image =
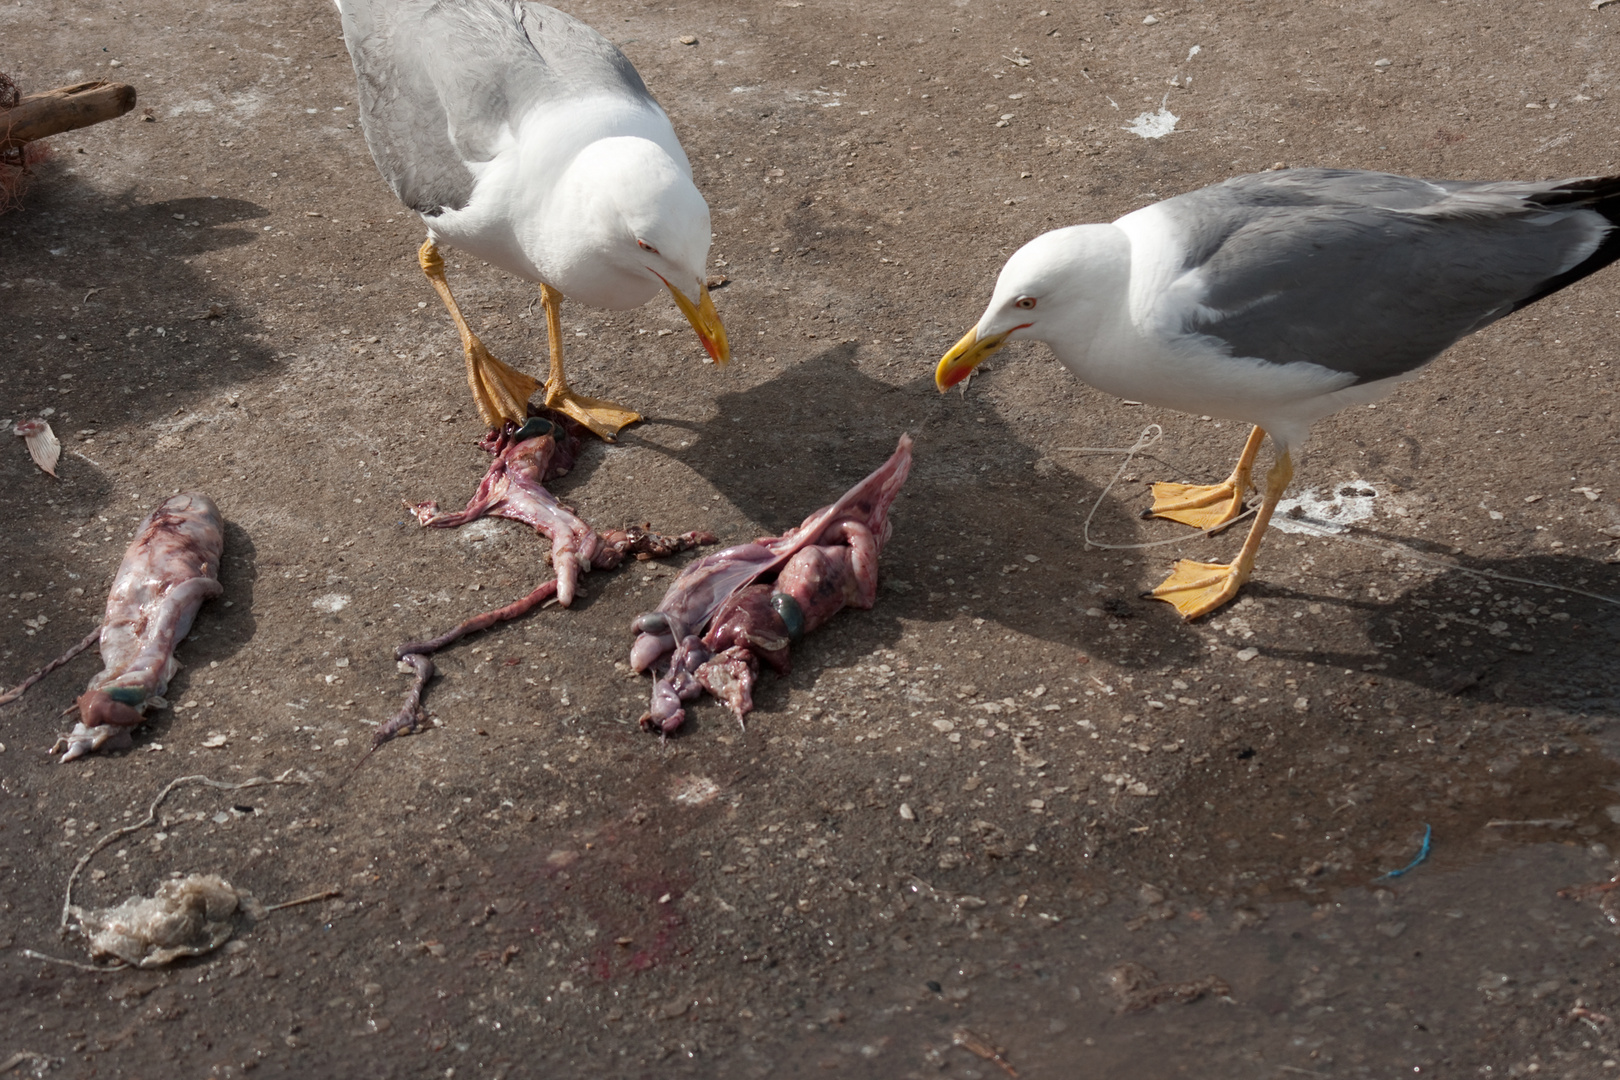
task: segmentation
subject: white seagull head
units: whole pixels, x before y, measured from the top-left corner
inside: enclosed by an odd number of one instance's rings
[[[705,282],[711,237],[710,213],[686,166],[650,139],[627,136],[597,140],[576,156],[558,182],[548,220],[547,246],[554,254],[550,276],[564,294],[596,307],[623,309],[640,306],[666,286],[712,358],[723,365],[729,358],[728,341]]]
[[[1088,339],[1117,303],[1130,278],[1130,243],[1124,234],[1113,225],[1079,225],[1051,231],[1035,238],[1012,255],[1001,270],[991,301],[978,323],[939,361],[935,382],[942,391],[965,379],[973,369],[1011,340],[1029,339],[1050,342]]]

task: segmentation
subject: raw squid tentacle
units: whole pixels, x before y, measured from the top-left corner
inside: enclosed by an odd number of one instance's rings
[[[684,702],[694,700],[704,691],[694,673],[711,658],[711,652],[699,637],[694,635],[685,637],[671,654],[669,667],[664,676],[655,681],[650,709],[638,721],[644,730],[659,732],[662,739],[682,725],[685,719]]]
[[[61,656],[51,661],[28,676],[14,688],[0,694],[0,705],[7,704],[20,699],[28,689],[55,670],[75,658],[99,640],[102,632],[99,626]]]
[[[498,623],[520,617],[555,596],[558,590],[558,581],[554,578],[545,582],[524,597],[505,606],[467,619],[446,633],[424,641],[404,643],[395,649],[395,659],[406,660],[412,655],[428,655],[438,652],[462,637],[488,628]]]

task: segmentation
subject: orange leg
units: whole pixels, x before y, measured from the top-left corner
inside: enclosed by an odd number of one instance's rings
[[[1171,603],[1189,620],[1208,614],[1234,598],[1242,585],[1251,575],[1256,555],[1275,508],[1293,475],[1291,456],[1286,450],[1278,458],[1268,473],[1263,501],[1238,557],[1230,565],[1179,560],[1170,576],[1154,590],[1152,595]]]
[[[563,345],[560,316],[561,293],[547,285],[541,284],[541,297],[546,316],[550,357],[550,373],[546,385],[545,405],[561,412],[579,422],[606,441],[613,441],[618,431],[628,424],[642,419],[641,415],[610,402],[577,394],[569,388],[564,374],[563,359]]]
[[[434,242],[429,238],[419,250],[419,264],[447,308],[459,331],[466,361],[468,381],[482,420],[489,428],[500,428],[507,420],[521,425],[527,416],[527,401],[539,386],[538,381],[496,359],[470,329],[453,297],[446,278],[443,261]]]
[[[1188,485],[1162,482],[1153,484],[1154,504],[1143,516],[1165,518],[1206,530],[1228,523],[1242,514],[1247,491],[1252,487],[1252,469],[1265,435],[1264,431],[1256,425],[1252,430],[1231,476],[1224,482],[1214,485]]]

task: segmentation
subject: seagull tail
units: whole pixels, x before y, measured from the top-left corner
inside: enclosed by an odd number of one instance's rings
[[[1514,305],[1512,310],[1516,311],[1620,260],[1620,176],[1575,178],[1552,185],[1530,200],[1549,209],[1566,207],[1572,210],[1593,210],[1605,218],[1609,226],[1597,248],[1584,260],[1562,273],[1544,281],[1537,290]]]

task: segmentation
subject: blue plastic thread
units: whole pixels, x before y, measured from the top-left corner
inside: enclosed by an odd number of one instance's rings
[[[1431,848],[1432,826],[1426,823],[1425,828],[1425,834],[1418,853],[1411,863],[1400,869],[1389,871],[1374,880],[1381,880],[1399,877],[1411,871],[1424,862],[1429,856]]]

